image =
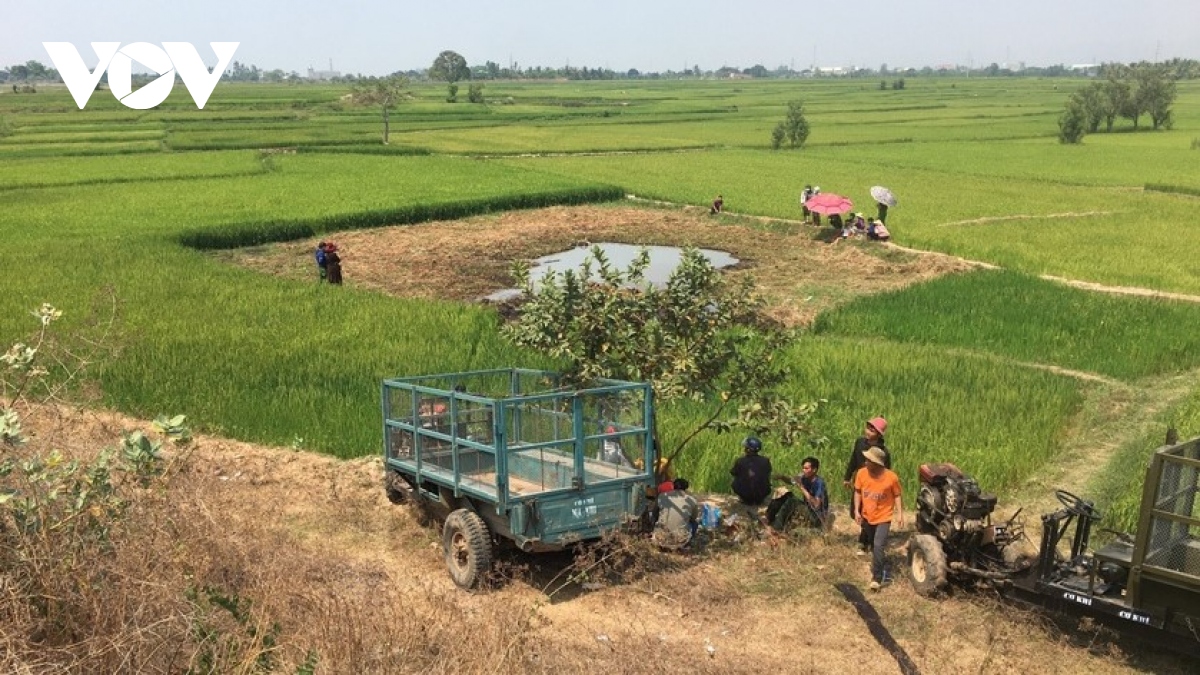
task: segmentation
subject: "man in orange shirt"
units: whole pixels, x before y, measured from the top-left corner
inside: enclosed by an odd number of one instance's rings
[[[887,579],[884,558],[888,536],[894,517],[897,527],[903,527],[903,517],[901,499],[901,487],[898,475],[885,467],[886,455],[878,447],[871,447],[863,453],[867,464],[856,473],[854,480],[854,510],[857,522],[864,527],[873,543],[873,553],[871,569],[872,579],[869,588],[878,591]]]

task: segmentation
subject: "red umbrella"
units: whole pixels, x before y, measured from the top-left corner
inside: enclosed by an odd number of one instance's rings
[[[809,199],[803,204],[812,212],[825,215],[838,214],[849,211],[853,206],[852,201],[845,197],[831,193],[821,193]]]

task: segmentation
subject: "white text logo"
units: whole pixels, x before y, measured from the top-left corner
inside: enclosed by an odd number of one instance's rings
[[[78,106],[82,110],[107,69],[111,92],[126,107],[142,110],[155,107],[165,100],[174,85],[174,76],[176,71],[199,109],[203,108],[240,43],[236,42],[209,42],[218,59],[217,64],[210,73],[194,46],[185,42],[163,42],[161,47],[143,42],[131,43],[122,48],[119,42],[93,42],[91,45],[99,60],[94,70],[89,70],[75,46],[68,42],[44,42],[43,44]],[[160,75],[137,91],[132,92],[132,64],[135,60]]]

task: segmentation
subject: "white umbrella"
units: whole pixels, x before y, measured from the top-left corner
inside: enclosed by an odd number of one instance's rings
[[[870,188],[870,194],[877,202],[889,207],[893,207],[897,205],[898,201],[891,191],[887,188],[882,186],[875,186]]]

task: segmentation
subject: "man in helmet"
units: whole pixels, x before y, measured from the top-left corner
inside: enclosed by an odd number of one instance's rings
[[[732,488],[753,523],[757,521],[759,508],[766,502],[771,493],[770,483],[772,472],[771,461],[766,457],[761,455],[762,443],[760,439],[752,436],[745,439],[743,443],[744,455],[736,460],[730,472],[733,477]]]

